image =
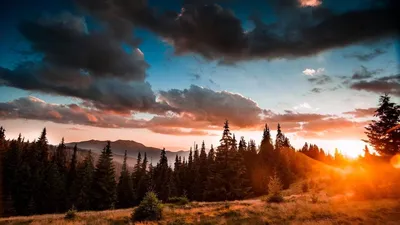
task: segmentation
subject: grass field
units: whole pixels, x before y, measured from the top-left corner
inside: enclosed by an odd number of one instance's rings
[[[134,223],[130,222],[130,216],[132,209],[113,210],[97,212],[78,212],[76,218],[71,220],[64,219],[64,214],[30,216],[28,217],[17,217],[0,219],[0,225],[29,225],[27,224],[36,225],[55,224],[62,225],[81,225],[88,224],[99,225],[108,224],[112,225],[123,224],[161,224],[172,225],[195,224],[247,224],[251,225],[266,224],[316,224],[320,225],[337,224],[399,224],[400,218],[400,201],[393,199],[384,199],[371,201],[360,201],[350,200],[345,196],[337,196],[328,198],[323,194],[319,194],[317,202],[313,204],[311,194],[305,194],[286,196],[286,201],[280,204],[272,203],[267,203],[259,199],[240,201],[208,203],[199,203],[195,202],[184,206],[164,205],[163,214],[163,220],[156,222],[150,222]]]

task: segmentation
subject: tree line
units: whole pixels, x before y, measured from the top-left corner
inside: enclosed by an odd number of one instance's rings
[[[73,148],[71,157],[63,139],[57,147],[53,148],[48,144],[46,128],[43,130],[39,138],[33,142],[26,141],[20,136],[13,140],[6,140],[5,130],[0,127],[0,150],[3,154],[2,165],[3,196],[2,201],[7,215],[25,215],[63,212],[73,207],[79,210],[102,210],[114,208],[126,208],[138,205],[148,191],[154,191],[163,202],[168,201],[171,197],[184,196],[193,201],[217,201],[242,199],[267,193],[267,187],[270,176],[274,173],[278,174],[284,188],[288,188],[297,177],[304,176],[309,168],[304,160],[298,160],[299,156],[291,145],[289,140],[283,133],[279,125],[275,143],[273,143],[269,127],[265,126],[261,143],[259,148],[253,140],[247,142],[242,136],[239,141],[230,131],[228,122],[226,120],[222,137],[218,146],[207,151],[204,143],[191,149],[188,158],[177,157],[172,167],[168,162],[165,149],[161,150],[159,162],[154,166],[149,163],[146,154],[138,154],[137,161],[132,170],[128,168],[126,151],[120,174],[116,174],[112,156],[112,147],[110,142],[105,146],[96,163],[91,151],[84,152],[85,157],[79,161],[78,152],[78,145]]]
[[[117,175],[113,164],[112,147],[109,141],[95,163],[91,151],[84,152],[84,159],[78,159],[78,146],[73,147],[72,156],[68,156],[69,151],[62,140],[60,144],[54,148],[48,144],[46,128],[44,129],[39,138],[32,142],[26,141],[20,136],[13,140],[6,140],[5,130],[0,127],[1,185],[0,199],[6,215],[25,215],[63,212],[73,207],[79,210],[102,210],[116,208],[125,208],[138,205],[148,191],[154,191],[160,200],[167,202],[170,198],[184,196],[193,201],[213,201],[238,200],[261,195],[268,194],[268,185],[272,177],[280,182],[283,188],[287,188],[297,179],[304,177],[310,170],[309,162],[304,155],[328,163],[336,163],[344,157],[336,151],[334,156],[329,155],[316,145],[306,143],[302,149],[295,151],[278,123],[276,136],[273,142],[269,126],[265,125],[259,147],[254,140],[246,141],[243,136],[239,140],[230,132],[228,120],[223,127],[222,137],[218,146],[207,151],[204,143],[191,149],[188,158],[176,157],[172,167],[168,162],[165,149],[161,150],[159,162],[155,165],[151,165],[146,156],[139,153],[133,169],[128,168],[126,151],[120,174]],[[400,129],[387,134],[388,129],[400,121],[400,107],[390,101],[386,94],[380,98],[380,105],[374,116],[380,119],[372,122],[367,128],[368,142],[382,155],[387,154],[392,155],[400,152]]]

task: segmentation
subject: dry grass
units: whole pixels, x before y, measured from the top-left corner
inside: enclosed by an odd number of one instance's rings
[[[358,201],[348,200],[344,197],[324,198],[321,193],[321,201],[313,204],[310,199],[310,194],[303,194],[305,195],[286,196],[286,202],[281,204],[270,204],[260,200],[253,200],[226,202],[206,203],[194,203],[184,206],[165,205],[164,210],[164,216],[163,220],[157,223],[135,223],[138,224],[158,224],[173,225],[196,224],[233,224],[247,224],[251,225],[266,224],[316,224],[320,225],[341,224],[397,224],[400,219],[400,201],[388,199],[369,201]],[[73,220],[64,220],[64,214],[6,218],[7,219],[0,219],[0,225],[43,225],[47,224],[66,225],[82,225],[86,224],[101,225],[133,224],[128,220],[133,209],[126,209],[122,210],[115,210],[96,212],[81,212],[77,213],[77,218]]]

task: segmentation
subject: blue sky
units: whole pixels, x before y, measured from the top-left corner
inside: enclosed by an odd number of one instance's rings
[[[366,109],[376,107],[380,92],[370,89],[358,89],[349,87],[356,82],[350,78],[364,66],[364,72],[372,74],[368,83],[381,77],[392,76],[399,73],[399,43],[396,36],[384,36],[368,40],[355,42],[342,47],[327,48],[310,55],[291,57],[286,56],[269,58],[258,57],[235,61],[233,65],[220,65],[218,57],[211,60],[205,59],[201,53],[194,51],[188,51],[182,55],[175,55],[176,46],[172,45],[164,34],[155,32],[144,27],[133,27],[132,32],[143,41],[136,47],[128,46],[124,49],[128,51],[137,47],[142,52],[149,67],[145,72],[147,76],[143,82],[148,82],[157,99],[167,96],[168,91],[168,104],[172,107],[183,107],[169,91],[175,89],[182,91],[181,95],[192,90],[191,85],[200,87],[212,94],[218,95],[225,91],[233,95],[237,94],[256,103],[259,109],[271,110],[275,115],[313,114],[325,115],[354,119],[350,114],[341,114],[358,109]],[[219,130],[214,130],[215,121],[209,122],[210,118],[225,118],[230,120],[229,113],[203,110],[201,116],[190,110],[194,110],[189,103],[196,100],[193,96],[185,97],[195,99],[184,99],[190,109],[180,109],[175,112],[174,118],[181,119],[188,115],[196,122],[208,122],[205,127],[182,127],[178,126],[162,127],[163,133],[143,127],[125,127],[113,124],[115,128],[69,119],[58,122],[54,118],[48,119],[30,115],[2,116],[0,123],[9,131],[8,136],[12,138],[21,132],[30,139],[36,137],[44,125],[50,127],[56,133],[51,141],[55,143],[64,135],[67,141],[76,141],[86,139],[132,139],[153,146],[166,146],[175,149],[187,148],[194,141],[199,142],[204,139],[216,145],[219,137]],[[41,61],[42,52],[33,50],[29,55],[31,42],[20,33],[17,27],[22,20],[35,20],[44,14],[50,17],[65,11],[82,17],[91,32],[99,28],[103,29],[103,21],[89,12],[80,10],[71,0],[55,1],[42,0],[33,2],[23,0],[5,3],[1,8],[0,67],[12,70],[23,61]],[[0,88],[0,103],[12,103],[16,100],[33,96],[42,100],[47,104],[65,105],[74,104],[80,105],[84,102],[93,100],[75,96],[28,89],[5,82]],[[249,4],[237,2],[221,4],[222,7],[230,8],[240,20],[244,31],[254,29],[254,24],[248,19],[252,13],[256,13],[267,24],[286,19],[278,16],[267,2],[255,1]],[[348,134],[358,129],[361,133],[343,137],[307,136],[289,129],[288,133],[297,147],[309,139],[331,149],[336,147],[332,139],[339,141],[341,147],[348,145],[359,147],[363,145],[358,137],[362,137],[362,130],[357,128],[347,132],[349,127],[345,127],[343,133]],[[360,6],[360,1],[322,1],[321,5],[314,8],[325,7],[338,14],[359,10],[367,10],[365,4]],[[232,126],[248,139],[260,139],[263,123],[247,125],[234,120]],[[173,10],[178,13],[182,6],[178,1],[155,1],[149,1],[148,5],[163,10]],[[120,116],[124,120],[132,118],[150,120],[156,115],[153,111],[130,109],[130,116]],[[379,48],[379,53],[367,60],[361,60],[353,55],[370,55]],[[185,134],[183,142],[182,135],[188,129],[195,131],[208,131],[201,133]],[[245,106],[230,102],[238,112]],[[399,103],[399,95],[393,94],[392,99]],[[330,80],[317,84],[318,80],[325,77]],[[350,140],[352,144],[342,144],[343,140]],[[399,85],[399,80],[390,80],[395,85]],[[272,121],[271,126],[276,127],[276,121]],[[72,131],[73,126],[82,128]],[[104,110],[97,107],[89,110]],[[340,126],[335,132],[340,134]],[[246,120],[245,111],[242,120]],[[310,82],[310,78],[317,79]],[[166,117],[171,116],[169,111]],[[314,7],[309,7],[310,12]]]

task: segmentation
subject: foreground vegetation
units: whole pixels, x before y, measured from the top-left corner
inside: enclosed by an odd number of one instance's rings
[[[155,222],[139,222],[134,224],[160,224],[172,225],[195,224],[250,224],[254,225],[261,224],[361,224],[397,224],[400,219],[400,201],[385,199],[370,201],[360,201],[350,200],[345,196],[338,196],[327,198],[325,194],[319,194],[319,202],[313,203],[311,193],[297,195],[285,196],[285,202],[280,204],[272,203],[268,203],[259,199],[239,201],[200,203],[194,202],[184,206],[180,206],[169,204],[165,204],[163,210],[163,220]],[[45,215],[24,217],[15,217],[4,219],[0,219],[0,225],[13,225],[29,224],[33,225],[46,224],[67,224],[71,225],[96,224],[100,225],[104,224],[133,224],[130,220],[132,209],[122,209],[120,210],[112,210],[97,212],[77,212],[75,219],[66,219],[64,214]]]

